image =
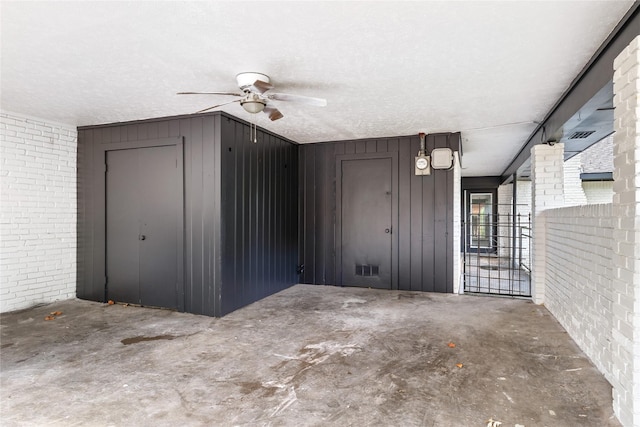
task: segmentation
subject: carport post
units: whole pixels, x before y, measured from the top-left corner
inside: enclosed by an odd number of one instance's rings
[[[614,62],[614,173],[614,194],[612,207],[613,223],[613,256],[612,335],[613,341],[611,346],[613,383],[613,404],[615,413],[624,426],[640,426],[640,107],[639,103],[640,89],[640,36],[637,36],[619,55]]]
[[[564,157],[564,144],[556,144],[552,145],[535,145],[531,150],[532,219],[532,260],[531,283],[532,298],[535,303],[540,304],[544,303],[545,289],[546,259],[546,226],[543,211],[547,209],[564,207],[564,175],[563,171]]]

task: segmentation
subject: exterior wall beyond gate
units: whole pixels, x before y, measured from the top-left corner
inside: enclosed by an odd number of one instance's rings
[[[250,141],[248,124],[223,113],[196,115],[80,128],[78,135],[78,264],[77,297],[98,301],[105,301],[105,211],[104,164],[99,162],[109,144],[134,148],[142,144],[153,144],[153,140],[172,138],[182,140],[184,148],[184,293],[184,310],[191,313],[220,316],[296,283],[297,241],[297,144],[258,129],[258,144]]]

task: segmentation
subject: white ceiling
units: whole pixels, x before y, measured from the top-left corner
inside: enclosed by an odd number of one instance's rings
[[[267,73],[279,92],[327,98],[329,106],[320,108],[274,101],[285,117],[273,123],[263,114],[251,116],[235,103],[221,109],[300,143],[416,134],[420,132],[463,131],[463,176],[499,175],[518,152],[534,128],[561,95],[634,2],[630,1],[378,2],[1,2],[1,107],[5,110],[78,126],[187,114],[234,98],[215,96],[175,96],[178,91],[238,91],[234,75],[245,70]]]

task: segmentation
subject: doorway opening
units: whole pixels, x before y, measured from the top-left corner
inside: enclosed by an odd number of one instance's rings
[[[468,247],[470,252],[485,253],[494,253],[496,249],[494,215],[493,209],[494,207],[494,196],[492,192],[486,193],[469,193],[469,207],[468,211],[469,221],[469,236]]]

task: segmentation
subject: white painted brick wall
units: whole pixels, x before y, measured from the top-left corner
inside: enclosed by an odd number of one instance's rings
[[[530,245],[529,238],[525,236],[531,235],[530,224],[531,200],[531,182],[519,180],[516,183],[517,198],[516,215],[513,219],[513,183],[502,185],[498,187],[498,225],[497,229],[498,243],[498,256],[505,258],[513,258],[513,241],[512,236],[513,232],[512,221],[515,221],[516,237],[516,258],[512,260],[514,266],[516,266],[521,262],[529,268],[531,263],[529,257]]]
[[[498,257],[507,257],[511,256],[511,252],[512,242],[511,238],[512,232],[512,226],[511,228],[512,218],[513,184],[508,184],[504,185],[500,185],[497,190],[498,198],[497,202],[498,223],[496,230],[498,238],[497,240],[498,246]]]
[[[611,203],[613,199],[613,181],[583,181],[582,186],[583,190],[587,199],[587,204],[602,204]]]
[[[525,227],[522,231],[525,236],[522,238],[522,260],[530,269],[531,265],[531,256],[530,252],[531,240],[526,238],[526,235],[531,235],[532,231],[530,228],[532,222],[531,207],[532,201],[531,190],[531,181],[518,180],[517,183],[517,215],[520,215],[516,220],[520,226]]]
[[[531,212],[532,194],[531,181],[519,180],[517,184],[518,212],[521,213],[527,213],[527,214]]]
[[[640,44],[640,35],[626,47],[614,61],[614,131],[614,192],[612,208],[613,220],[613,285],[612,358],[614,411],[624,426],[640,425],[640,245]]]
[[[541,213],[547,209],[562,207],[564,203],[564,183],[563,162],[564,144],[557,144],[553,146],[545,145],[536,145],[531,150],[532,227],[533,238],[532,247],[532,272],[531,276],[532,296],[534,302],[540,304],[544,303],[545,297],[546,252],[545,219]]]
[[[564,174],[564,206],[575,206],[587,204],[587,198],[584,192],[580,176],[581,170],[581,153],[564,162],[563,170]]]
[[[613,286],[612,281],[613,231],[612,204],[603,205],[589,205],[547,210],[542,213],[546,227],[544,231],[546,247],[545,305],[609,381],[613,380],[611,351],[612,329]]]
[[[77,216],[76,185],[77,132],[73,126],[51,123],[39,119],[2,111],[0,119],[0,312],[16,310],[43,303],[76,297],[76,222]]]

